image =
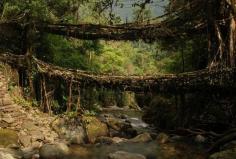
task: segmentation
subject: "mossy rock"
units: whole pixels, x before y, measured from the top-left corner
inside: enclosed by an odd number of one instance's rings
[[[98,119],[96,117],[90,116],[83,116],[82,120],[83,124],[87,137],[89,143],[93,143],[95,142],[97,137],[103,136],[107,136],[108,134],[108,129],[107,125],[103,123]]]
[[[223,151],[221,151],[213,154],[208,158],[211,159],[235,159],[236,157],[236,148],[232,148],[234,149],[230,149]]]
[[[18,136],[16,132],[12,130],[6,129],[0,129],[0,147],[6,147],[11,144],[17,144],[18,142]]]

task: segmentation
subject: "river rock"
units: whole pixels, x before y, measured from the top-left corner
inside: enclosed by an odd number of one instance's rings
[[[68,146],[62,143],[54,143],[50,144],[46,144],[42,146],[39,150],[40,159],[62,159],[67,158],[65,157],[69,154],[69,150]]]
[[[224,150],[236,148],[236,140],[232,140],[234,141],[229,142],[224,145],[221,146],[221,150]]]
[[[38,130],[39,131],[33,130],[35,131],[31,131],[30,134],[32,137],[32,141],[43,141],[45,138],[44,134],[40,131]]]
[[[21,135],[19,136],[19,140],[20,144],[24,147],[27,147],[31,145],[31,136],[27,135]]]
[[[178,135],[175,135],[170,138],[172,141],[179,141],[183,139],[183,137]]]
[[[83,128],[84,127],[77,127],[75,131],[71,131],[70,134],[70,138],[69,136],[70,140],[69,138],[70,141],[68,141],[72,144],[83,144],[85,142],[85,138],[86,138],[85,132]]]
[[[11,124],[15,121],[14,118],[10,117],[5,117],[7,118],[5,118],[0,119],[8,124]]]
[[[24,155],[22,155],[24,159],[33,159],[31,158],[35,159],[40,157],[36,157],[40,155],[38,155],[39,151],[37,147],[28,147],[30,148],[26,148],[22,149],[22,154]]]
[[[121,137],[130,138],[135,137],[137,134],[137,132],[132,126],[129,122],[124,121],[117,118],[107,118],[106,122],[108,126],[110,129],[110,136],[117,136]]]
[[[6,148],[18,150],[20,149],[20,146],[16,144],[11,144],[6,147]]]
[[[142,143],[148,142],[152,141],[152,139],[150,134],[146,132],[146,133],[141,134],[127,141],[130,141],[128,142]]]
[[[51,124],[52,129],[58,133],[60,136],[62,132],[61,131],[61,127],[67,124],[65,124],[65,119],[63,118],[56,118]]]
[[[135,137],[137,134],[137,130],[135,130],[132,126],[127,128],[124,127],[124,129],[122,129],[123,135],[122,137],[131,138]]]
[[[108,157],[108,159],[146,159],[146,157],[140,154],[126,152],[124,151],[117,151],[117,152],[109,154]]]
[[[121,120],[111,117],[106,119],[108,120],[106,121],[108,126],[113,129],[117,131],[120,131],[123,127],[129,125],[126,123],[121,121]]]
[[[98,137],[96,140],[96,143],[103,144],[113,144],[113,139],[111,137],[101,136],[102,137]]]
[[[8,148],[1,148],[0,151],[0,159],[20,159],[24,156],[22,156],[22,151],[21,150],[17,150]]]
[[[232,148],[234,149],[230,149],[222,151],[212,154],[209,158],[210,159],[235,159],[236,157],[236,148]]]
[[[112,139],[114,144],[122,143],[123,142],[127,141],[127,139],[118,137],[113,137]]]
[[[0,159],[17,159],[15,158],[10,154],[2,152],[0,152]]]
[[[95,142],[97,137],[104,136],[108,136],[108,129],[107,125],[103,123],[98,119],[96,117],[88,116],[83,116],[82,120],[83,126],[84,126],[88,141],[90,142],[88,143],[93,143]]]
[[[38,127],[36,126],[34,122],[29,120],[30,121],[23,122],[22,127],[22,129],[25,129],[31,131],[35,131],[33,130],[38,131]]]
[[[74,144],[82,144],[84,143],[86,138],[86,134],[84,129],[81,125],[80,126],[81,122],[72,121],[72,119],[68,119],[65,117],[63,118],[58,118],[51,123],[51,128],[52,126],[53,130],[57,132],[57,135],[58,133],[60,137],[66,139],[69,143]]]
[[[195,142],[199,143],[203,143],[207,140],[206,139],[205,137],[201,135],[197,135],[194,140],[195,140]]]
[[[127,141],[127,139],[118,137],[112,137],[114,138],[108,137],[101,136],[103,137],[99,137],[96,139],[96,143],[105,144],[115,144],[120,143],[126,141]]]
[[[159,144],[164,144],[168,142],[169,140],[169,136],[167,134],[163,133],[159,133],[156,139]]]
[[[128,116],[124,114],[120,114],[119,117],[121,119],[128,119]]]

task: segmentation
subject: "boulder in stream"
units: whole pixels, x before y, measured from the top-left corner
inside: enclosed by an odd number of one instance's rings
[[[128,141],[128,142],[143,143],[152,141],[152,138],[150,134],[146,132],[146,133],[141,134],[129,140]]]
[[[89,143],[93,143],[95,142],[97,137],[104,136],[108,136],[108,128],[106,124],[101,122],[100,120],[95,117],[91,116],[83,116],[82,121],[87,137]]]
[[[156,139],[159,144],[164,144],[168,142],[169,140],[169,136],[167,134],[163,133],[159,133]]]
[[[67,145],[62,143],[53,143],[51,144],[46,144],[42,146],[39,150],[40,159],[65,159],[66,157],[69,153],[69,149]]]
[[[110,137],[106,137],[102,136],[103,137],[99,137],[96,139],[96,143],[105,144],[116,144],[121,143],[129,140],[126,140],[128,139],[117,137],[112,137],[114,138]]]
[[[58,118],[51,123],[52,129],[58,133],[61,138],[66,139],[69,143],[74,144],[83,144],[85,141],[86,135],[84,129],[80,124],[80,122],[75,121],[71,121],[71,119],[67,119],[66,117],[62,118]]]
[[[111,117],[113,118],[107,118],[106,122],[109,128],[110,132],[110,136],[117,136],[121,137],[130,138],[135,137],[137,134],[137,130],[135,130],[132,126],[130,122],[125,121],[118,119],[120,118],[115,118]]]

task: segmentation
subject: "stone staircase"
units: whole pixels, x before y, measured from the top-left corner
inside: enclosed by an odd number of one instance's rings
[[[26,118],[26,114],[22,111],[22,107],[14,103],[8,92],[7,85],[8,85],[6,80],[1,71],[0,73],[0,127],[3,128],[9,128],[14,130],[18,130],[20,129],[24,119]]]
[[[55,120],[55,116],[50,116],[41,112],[36,108],[30,108],[32,107],[27,108],[27,109],[20,105],[15,103],[8,91],[8,83],[4,76],[2,72],[0,70],[0,128],[13,130],[16,131],[19,137],[19,144],[23,146],[24,147],[35,146],[35,144],[39,144],[43,142],[54,142],[58,137],[57,133],[53,131],[51,127],[50,126],[51,122]]]

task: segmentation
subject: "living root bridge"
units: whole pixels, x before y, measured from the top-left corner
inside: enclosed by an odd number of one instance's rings
[[[49,77],[58,78],[68,81],[79,82],[81,86],[92,85],[101,86],[109,88],[118,89],[137,92],[147,91],[156,92],[191,92],[202,91],[223,90],[232,91],[236,90],[236,68],[229,68],[209,70],[208,69],[192,72],[188,72],[179,74],[153,75],[137,76],[133,75],[131,76],[127,76],[104,74],[96,74],[89,72],[78,70],[62,68],[51,64],[46,63],[33,57],[32,61],[34,66],[38,72],[45,75]],[[9,54],[1,54],[0,59],[12,65],[19,65],[19,67],[23,67],[27,68],[26,62],[26,57]]]
[[[26,69],[27,68],[27,64],[26,57],[25,55],[15,55],[10,53],[6,53],[4,54],[0,53],[0,61],[8,64],[13,67],[22,68]]]
[[[76,25],[66,24],[50,24],[38,25],[36,26],[39,31],[53,34],[73,37],[78,39],[91,40],[103,39],[106,40],[129,40],[133,41],[141,39],[147,42],[150,42],[162,39],[168,38],[172,38],[176,36],[173,32],[173,30],[171,30],[159,23],[160,24],[139,25],[135,26],[125,25],[126,24],[120,25],[116,25],[110,26],[91,24],[80,24]]]

